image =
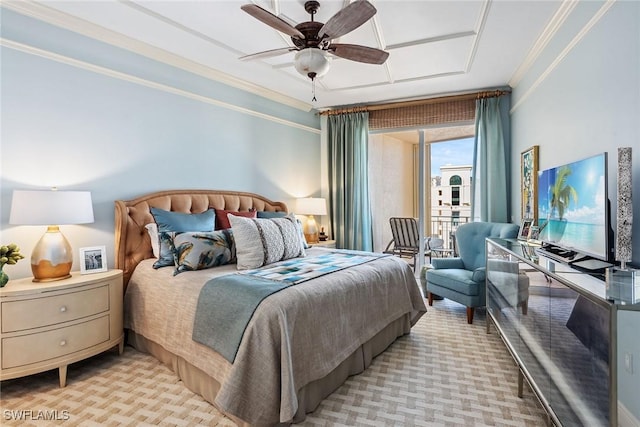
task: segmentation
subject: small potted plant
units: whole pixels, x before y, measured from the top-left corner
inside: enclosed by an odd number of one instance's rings
[[[16,264],[19,260],[25,257],[19,252],[20,250],[16,244],[12,243],[8,245],[4,245],[0,246],[0,287],[4,287],[7,283],[9,279],[8,275],[3,271],[5,264],[11,265]]]

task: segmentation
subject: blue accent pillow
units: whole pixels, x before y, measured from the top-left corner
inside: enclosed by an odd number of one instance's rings
[[[158,232],[164,232],[213,231],[215,224],[215,212],[213,208],[206,211],[198,214],[191,214],[178,212],[174,212],[151,207],[150,210],[158,227]]]
[[[174,260],[176,267],[174,272],[174,276],[185,271],[192,271],[210,268],[234,262],[236,257],[234,241],[231,229],[226,229],[210,232],[191,232],[177,233],[172,241]]]
[[[175,266],[172,245],[173,239],[177,233],[186,232],[205,232],[214,230],[215,222],[215,212],[212,208],[200,214],[190,214],[177,212],[173,212],[157,208],[151,207],[150,211],[158,227],[159,250],[158,259],[153,265],[153,268],[159,268],[167,266]]]
[[[286,217],[287,213],[282,211],[258,211],[257,214],[257,218],[271,219],[276,218],[282,218]]]

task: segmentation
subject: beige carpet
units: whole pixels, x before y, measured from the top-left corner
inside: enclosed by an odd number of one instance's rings
[[[446,300],[434,302],[434,306],[417,324],[410,335],[400,339],[374,361],[371,367],[361,375],[354,376],[322,403],[301,425],[390,426],[544,426],[547,419],[532,392],[527,388],[523,399],[517,398],[517,370],[505,347],[495,332],[486,335],[484,311],[477,312],[474,325],[467,325],[464,307]],[[234,425],[212,406],[185,388],[172,372],[154,359],[127,346],[122,358],[112,351],[69,366],[67,388],[58,388],[57,370],[24,378],[4,381],[0,387],[1,425],[126,426],[157,425],[171,426],[220,425]],[[14,420],[21,415],[23,420]]]

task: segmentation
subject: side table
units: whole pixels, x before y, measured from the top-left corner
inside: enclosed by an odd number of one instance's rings
[[[64,280],[34,283],[30,278],[11,280],[0,292],[0,333],[1,347],[0,380],[21,377],[58,368],[60,388],[66,385],[67,365],[85,359],[114,347],[122,354],[124,342],[123,323],[123,279],[121,270],[111,270],[106,272],[82,275],[78,272],[72,272],[72,277]]]

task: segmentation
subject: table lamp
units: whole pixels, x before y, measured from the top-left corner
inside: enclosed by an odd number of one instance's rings
[[[33,282],[42,282],[59,280],[71,277],[70,272],[72,266],[73,256],[71,246],[59,229],[59,225],[81,224],[92,223],[94,218],[90,191],[58,191],[54,189],[50,191],[38,191],[14,190],[12,200],[9,223],[17,225],[47,225],[48,229],[33,249],[31,256],[31,266],[34,277]]]
[[[297,213],[309,216],[304,226],[304,233],[307,243],[319,243],[319,236],[318,227],[314,217],[314,215],[327,215],[326,204],[326,200],[323,198],[310,198],[305,198],[297,199]]]

